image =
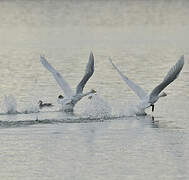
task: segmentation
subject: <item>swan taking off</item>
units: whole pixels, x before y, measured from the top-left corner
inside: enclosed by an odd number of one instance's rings
[[[59,95],[58,99],[58,103],[62,105],[62,110],[66,112],[73,112],[73,109],[76,103],[84,97],[92,93],[96,93],[96,91],[95,90],[91,90],[91,91],[87,93],[83,93],[83,90],[87,82],[93,74],[94,72],[94,57],[92,52],[91,51],[89,58],[88,64],[87,64],[84,76],[76,88],[76,92],[74,93],[67,82],[66,81],[61,74],[56,71],[48,62],[43,56],[40,56],[40,60],[44,67],[52,73],[55,79],[63,91],[65,96]]]
[[[110,57],[109,60],[112,65],[117,71],[120,75],[121,77],[132,90],[137,94],[141,101],[140,102],[137,106],[138,110],[137,115],[145,115],[145,109],[151,106],[152,106],[152,111],[154,111],[154,105],[157,100],[161,97],[163,97],[167,96],[167,94],[163,92],[161,94],[161,91],[177,78],[179,74],[183,67],[184,63],[184,54],[177,62],[169,71],[161,83],[153,89],[151,93],[149,94],[139,86],[132,81],[119,70],[112,61]]]

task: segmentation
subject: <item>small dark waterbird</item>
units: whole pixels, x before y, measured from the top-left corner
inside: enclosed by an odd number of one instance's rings
[[[41,109],[45,107],[52,107],[54,105],[51,103],[43,103],[42,100],[39,100],[38,105],[39,103],[39,108]]]
[[[86,66],[85,73],[83,77],[79,83],[76,88],[76,91],[74,92],[69,85],[62,75],[54,69],[50,63],[48,62],[44,56],[40,56],[40,60],[44,67],[49,71],[50,71],[57,82],[59,86],[60,86],[64,93],[64,96],[60,95],[58,97],[58,103],[62,105],[62,110],[66,112],[70,111],[73,112],[74,107],[76,104],[78,102],[84,97],[94,93],[97,91],[93,90],[92,90],[86,93],[83,93],[83,90],[89,79],[90,79],[94,72],[94,57],[92,52],[91,51],[88,62]]]

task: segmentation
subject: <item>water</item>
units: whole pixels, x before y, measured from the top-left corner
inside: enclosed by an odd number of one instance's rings
[[[0,116],[0,179],[12,180],[23,179],[29,180],[42,179],[88,179],[156,179],[188,179],[189,158],[188,154],[189,144],[189,114],[188,110],[189,104],[189,65],[188,61],[189,55],[188,37],[189,25],[188,21],[189,15],[189,2],[185,0],[177,1],[146,1],[129,0],[107,1],[62,1],[58,0],[54,1],[33,0],[26,2],[19,0],[17,1],[0,1],[0,8],[0,83],[0,99],[1,103]],[[82,77],[91,49],[95,56],[95,72],[85,88],[85,92],[95,88],[99,96],[91,105],[90,100],[86,98],[76,105],[75,115],[69,115],[59,112],[59,107],[56,102],[57,96],[62,93],[52,76],[41,64],[38,56],[43,53],[49,61],[65,78],[74,89]],[[183,53],[185,57],[185,65],[178,79],[165,89],[168,96],[158,101],[155,106],[155,112],[147,111],[149,115],[144,117],[136,117],[132,115],[132,108],[138,100],[136,96],[124,83],[116,71],[112,68],[107,59],[111,56],[115,64],[134,81],[140,85],[146,90],[151,91],[164,77],[170,68]],[[44,109],[39,111],[37,104],[39,100],[56,104],[53,108]]]

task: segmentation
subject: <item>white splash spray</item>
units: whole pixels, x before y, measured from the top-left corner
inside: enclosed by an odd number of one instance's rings
[[[112,110],[109,104],[102,99],[99,95],[95,94],[92,94],[94,95],[89,96],[88,101],[86,103],[85,108],[84,115],[92,117],[109,117],[111,116],[111,112]]]
[[[21,112],[22,113],[26,114],[35,113],[39,112],[39,108],[38,105],[37,105],[33,103],[29,104],[22,109]]]
[[[17,112],[17,103],[15,98],[13,97],[15,96],[9,95],[7,96],[5,96],[3,100],[2,107],[2,109],[6,112],[4,113],[11,114],[16,114]]]

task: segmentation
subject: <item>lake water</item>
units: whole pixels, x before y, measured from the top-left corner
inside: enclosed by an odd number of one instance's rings
[[[1,104],[0,115],[0,180],[61,180],[86,180],[90,179],[99,180],[120,180],[125,179],[130,180],[163,179],[170,180],[189,179],[189,71],[189,21],[189,1],[185,0],[178,1],[174,0],[170,1],[136,0],[98,1],[80,0],[64,1],[58,0],[54,1],[48,0],[12,1],[1,0],[0,5],[0,83],[0,100]],[[69,115],[59,111],[59,107],[57,103],[57,96],[63,93],[52,76],[41,64],[39,60],[40,54],[44,55],[48,60],[65,78],[74,89],[83,76],[90,52],[93,51],[95,58],[95,73],[86,85],[84,92],[94,89],[99,93],[96,100],[91,102],[87,97],[76,105],[74,115]],[[143,117],[137,117],[132,113],[132,109],[139,99],[125,84],[118,74],[108,62],[108,57],[112,57],[115,64],[131,79],[150,92],[164,77],[169,70],[184,53],[185,59],[185,65],[178,79],[166,88],[167,97],[159,100],[155,106],[155,112],[147,111],[148,115]],[[38,111],[37,104],[39,100],[53,103],[54,107]],[[16,113],[8,114],[8,110]]]

